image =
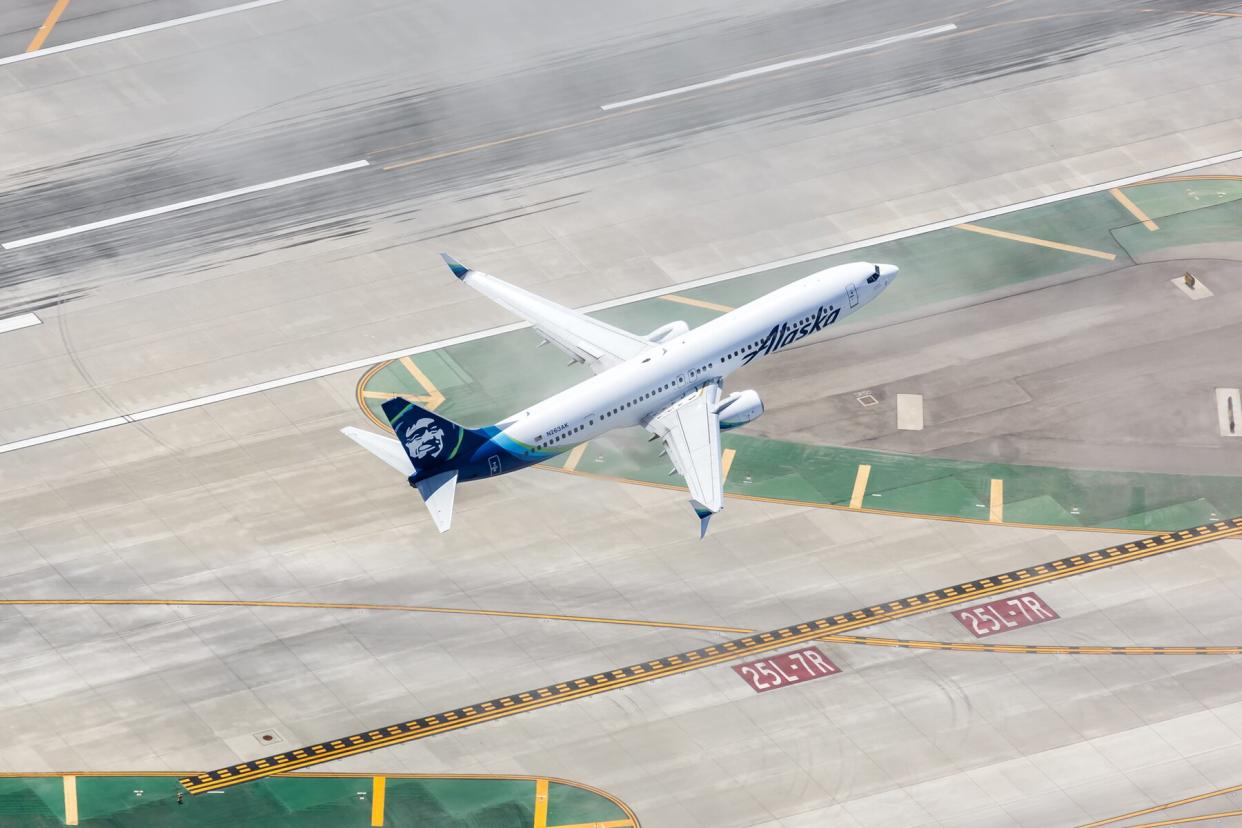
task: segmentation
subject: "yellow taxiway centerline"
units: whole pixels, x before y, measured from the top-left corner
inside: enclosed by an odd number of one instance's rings
[[[724,313],[734,310],[735,308],[711,302],[673,294],[666,294],[659,297],[661,299],[667,301]]]
[[[427,410],[434,410],[447,399],[408,355],[400,358],[401,363],[415,380],[428,392],[426,396],[413,396],[413,400],[420,402]]]
[[[42,48],[48,36],[69,4],[70,0],[57,0],[25,51],[28,53],[38,51]]]
[[[1119,188],[1114,188],[1109,191],[1119,203],[1144,225],[1148,230],[1153,232],[1159,229],[1157,223],[1153,220]]]
[[[975,224],[965,223],[956,226],[957,228],[980,234],[1033,245],[1112,261],[1116,259],[1115,254],[1038,238],[994,229]]]
[[[860,464],[858,467],[849,505],[850,509],[858,510],[862,507],[871,470],[870,464]]]
[[[372,794],[372,801],[371,820],[370,825],[374,828],[378,828],[384,825],[386,786],[386,777],[382,776],[375,776],[372,780],[373,789]]]
[[[496,610],[338,602],[256,601],[215,599],[1,599],[0,606],[205,606],[251,608],[279,608],[400,612],[512,618],[577,623],[602,624],[721,633],[738,635],[757,632],[749,628],[653,620]],[[989,644],[970,642],[948,642],[832,634],[825,634],[816,639],[825,643],[930,650],[1016,654],[1103,655],[1242,655],[1242,645],[1057,645]]]
[[[63,788],[65,819],[65,825],[79,825],[78,805],[76,783],[76,776],[66,774],[63,778]]]
[[[1080,826],[1080,828],[1096,828],[1170,809],[1216,797],[1242,791],[1242,785],[1235,785],[1213,791],[1149,807]],[[1156,824],[1169,824],[1167,823],[1152,823]],[[1133,828],[1142,828],[1140,825]]]
[[[588,443],[584,442],[577,445],[570,451],[562,468],[566,471],[574,471],[585,452]]]
[[[549,785],[547,779],[541,778],[536,781],[535,794],[533,828],[548,828],[547,824],[548,806],[548,797]]]

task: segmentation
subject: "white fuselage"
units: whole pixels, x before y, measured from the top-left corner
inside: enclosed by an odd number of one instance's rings
[[[652,347],[635,357],[498,422],[503,434],[532,454],[563,451],[616,428],[640,425],[697,387],[721,382],[741,366],[823,331],[875,298],[893,279],[898,269],[894,266],[853,263],[822,270],[783,287],[692,330]]]

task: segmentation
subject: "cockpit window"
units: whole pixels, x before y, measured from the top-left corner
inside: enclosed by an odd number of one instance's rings
[[[872,284],[876,282],[880,277],[878,269],[866,279],[867,284]]]

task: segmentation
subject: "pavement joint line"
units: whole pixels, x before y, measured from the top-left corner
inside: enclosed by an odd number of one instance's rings
[[[1077,246],[991,228],[967,222],[957,225],[959,229],[1012,241],[1034,245],[1065,252],[1073,253],[1113,261],[1117,258],[1115,254],[1105,252]]]
[[[1154,232],[1159,229],[1158,224],[1153,220],[1132,200],[1119,188],[1112,188],[1109,192],[1119,203],[1137,219],[1150,231]]]
[[[676,96],[699,90],[797,67],[818,63],[834,58],[870,51],[894,44],[918,39],[957,30],[956,24],[945,24],[937,26],[890,36],[854,46],[815,55],[778,62],[735,72],[724,76],[628,99],[601,105],[600,110],[608,111]]]
[[[273,774],[273,764],[287,770],[309,766],[569,701],[714,665],[816,639],[829,631],[844,632],[975,600],[984,596],[1007,592],[1166,553],[1175,550],[1242,534],[1242,516],[1195,527],[1189,536],[1176,539],[1169,533],[1152,537],[1136,552],[1117,545],[1100,550],[1098,559],[1081,555],[1003,573],[1009,577],[1001,583],[1001,574],[841,614],[736,639],[732,641],[561,682],[568,690],[557,690],[557,683],[479,703],[460,708],[364,732],[338,741],[349,742],[345,748],[336,748],[327,742],[182,778],[180,782],[192,795],[223,788]]]
[[[600,302],[578,309],[589,313],[748,276],[774,269],[911,237],[947,228],[1130,185],[1240,159],[1242,155],[1241,149],[1235,151],[1008,205],[841,245],[822,249],[771,262]],[[531,327],[529,323],[517,322],[303,372],[86,424],[0,444],[0,454],[86,434],[131,422],[141,421],[355,370],[373,368],[377,364]]]
[[[62,229],[2,243],[0,248],[11,250],[157,216],[214,203],[325,177],[369,166],[369,161],[362,159],[347,163],[197,198]]]
[[[57,0],[30,42],[25,52],[30,53],[40,50],[44,43],[68,5],[71,0]]]
[[[243,11],[284,2],[286,0],[253,0],[249,2],[130,29],[47,48],[30,51],[17,55],[0,58],[0,66],[125,38]]]

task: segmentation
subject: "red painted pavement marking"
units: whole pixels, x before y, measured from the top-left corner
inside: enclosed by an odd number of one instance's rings
[[[773,655],[764,659],[733,665],[732,669],[747,682],[755,692],[759,693],[839,673],[840,669],[815,646]]]
[[[977,638],[986,637],[1011,630],[1038,624],[1060,618],[1048,605],[1032,591],[968,608],[952,611],[952,615]]]

